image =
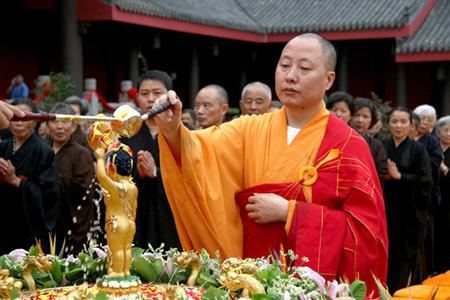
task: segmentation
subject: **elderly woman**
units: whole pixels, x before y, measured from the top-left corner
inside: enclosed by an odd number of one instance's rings
[[[433,272],[440,266],[432,259],[437,256],[433,253],[440,251],[435,244],[437,240],[435,237],[435,215],[439,207],[442,198],[439,184],[440,180],[440,173],[439,169],[441,164],[443,155],[441,146],[435,135],[431,134],[436,122],[436,111],[431,105],[426,104],[418,106],[413,110],[414,114],[418,115],[420,119],[420,123],[416,129],[414,139],[424,146],[430,159],[430,164],[432,172],[433,183],[432,200],[432,206],[428,222],[429,222],[429,226],[427,234],[426,249],[429,259],[428,264],[430,267],[430,271]]]
[[[53,151],[35,132],[35,121],[11,121],[10,126],[12,138],[4,140],[0,143],[0,192],[2,200],[2,208],[0,212],[0,227],[2,231],[2,241],[0,245],[0,253],[5,253],[18,248],[28,248],[40,239],[44,247],[48,241],[48,233],[53,231],[58,214],[60,198],[57,170]],[[36,106],[29,100],[16,100],[11,104],[26,112],[37,112]]]
[[[83,249],[83,245],[87,242],[87,235],[93,222],[94,214],[93,198],[94,188],[92,181],[94,177],[94,165],[93,158],[90,151],[75,141],[73,137],[73,128],[79,125],[70,122],[54,120],[48,122],[48,132],[52,142],[52,147],[55,153],[57,164],[61,194],[61,213],[58,222],[58,236],[65,237],[70,230],[71,234],[66,239],[66,249],[68,253],[77,254]],[[51,113],[59,114],[72,115],[76,113],[67,103],[58,103],[52,108]]]
[[[368,130],[372,128],[379,120],[379,116],[378,111],[374,103],[370,99],[362,98],[357,98],[355,101],[355,105],[354,114],[350,121],[350,125],[360,133],[364,138],[368,144],[376,167],[379,178],[381,184],[383,184],[383,180],[387,173],[387,156],[383,146],[376,138],[372,137],[367,134]]]
[[[327,109],[334,113],[337,117],[343,121],[348,124],[354,112],[354,101],[353,97],[349,94],[345,92],[341,91],[337,91],[329,95],[328,100],[326,105]]]
[[[450,165],[450,114],[439,119],[436,124],[436,133],[439,138],[443,153],[443,160],[440,166],[441,177],[440,177],[441,201],[439,208],[436,212],[435,217],[435,222],[436,226],[435,231],[437,245],[435,245],[436,253],[436,272],[443,272],[450,269],[450,241],[447,234],[450,232],[450,175],[449,171]]]
[[[416,129],[416,134],[414,139],[419,142],[425,147],[430,158],[431,165],[433,178],[433,182],[438,183],[440,174],[439,173],[439,167],[442,161],[442,150],[439,143],[438,139],[434,135],[430,134],[435,126],[436,120],[436,110],[431,106],[426,104],[418,106],[414,109],[413,113],[419,116],[420,120],[420,125]],[[436,184],[433,195],[433,203],[436,207],[440,201],[441,196],[439,186]]]

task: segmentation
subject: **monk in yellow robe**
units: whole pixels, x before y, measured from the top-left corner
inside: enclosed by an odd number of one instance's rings
[[[323,101],[325,91],[332,86],[335,76],[336,53],[330,42],[315,34],[305,34],[292,39],[283,50],[275,72],[276,93],[285,107],[273,113],[256,116],[245,116],[220,126],[192,132],[180,124],[181,104],[173,90],[156,102],[171,101],[173,108],[155,117],[160,129],[161,172],[182,244],[185,249],[206,249],[211,253],[219,250],[222,256],[253,257],[269,254],[283,245],[285,249],[293,249],[300,257],[307,256],[311,267],[329,279],[345,276],[351,280],[358,276],[367,282],[370,292],[375,289],[372,273],[384,282],[387,268],[387,240],[384,204],[376,171],[367,145],[362,137],[327,111]]]

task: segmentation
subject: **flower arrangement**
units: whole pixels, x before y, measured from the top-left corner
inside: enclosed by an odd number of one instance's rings
[[[279,255],[275,254],[267,258],[251,259],[234,259],[240,262],[241,270],[249,266],[255,270],[241,272],[253,272],[251,277],[256,280],[257,284],[264,287],[265,293],[255,292],[247,296],[258,300],[275,299],[328,300],[334,299],[345,300],[350,299],[363,300],[366,294],[366,288],[364,282],[360,281],[349,283],[328,282],[320,275],[308,267],[295,267],[292,262],[298,259],[291,250],[284,254]],[[31,275],[36,283],[36,287],[41,289],[79,285],[86,283],[95,283],[97,279],[105,275],[107,268],[107,248],[103,246],[92,246],[75,256],[71,255],[66,258],[56,256],[46,255],[51,264],[51,269],[45,273],[34,269]],[[194,264],[184,268],[180,267],[179,259],[182,254],[176,249],[165,250],[163,245],[155,249],[149,245],[149,249],[133,248],[132,274],[140,278],[143,283],[160,284],[168,284],[175,286],[186,284],[194,271]],[[236,299],[240,298],[247,286],[231,288],[230,282],[224,282],[226,271],[223,263],[218,252],[213,258],[203,249],[198,255],[199,267],[198,274],[195,278],[195,285],[207,291],[201,294],[201,299]],[[0,257],[0,268],[9,270],[9,276],[22,281],[27,286],[26,282],[23,277],[24,271],[24,262],[28,256],[39,255],[39,248],[34,246],[28,251],[20,249]],[[97,292],[96,295],[90,294],[88,299],[107,299],[106,295]],[[234,268],[233,272],[241,273]],[[18,296],[17,292],[11,299]],[[286,260],[291,263],[286,266]]]

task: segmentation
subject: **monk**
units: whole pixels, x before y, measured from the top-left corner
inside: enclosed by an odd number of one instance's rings
[[[278,111],[258,116],[244,116],[220,126],[191,132],[180,123],[182,104],[172,90],[156,102],[170,101],[174,108],[155,117],[160,129],[161,166],[165,187],[184,249],[199,249],[204,247],[211,253],[219,250],[222,256],[251,257],[265,256],[281,248],[292,249],[300,257],[309,257],[308,265],[329,279],[345,277],[351,281],[358,277],[367,282],[369,294],[376,289],[372,273],[383,282],[386,278],[388,246],[384,204],[377,174],[368,146],[360,135],[327,111],[323,100],[325,93],[333,84],[335,77],[336,52],[332,44],[318,35],[309,33],[295,37],[284,46],[275,71],[275,90],[284,107]]]

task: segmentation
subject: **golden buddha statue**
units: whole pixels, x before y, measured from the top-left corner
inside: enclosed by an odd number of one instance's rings
[[[134,235],[136,230],[135,221],[137,205],[137,198],[138,192],[136,187],[131,178],[131,174],[133,161],[131,149],[126,145],[116,142],[108,146],[106,155],[104,147],[99,147],[95,151],[97,157],[96,176],[104,192],[104,198],[106,209],[105,217],[106,221],[105,227],[107,236],[107,241],[110,253],[110,257],[107,277],[113,278],[130,276],[131,260],[132,259],[131,248]]]
[[[107,237],[107,243],[109,250],[107,275],[96,282],[99,290],[105,292],[109,295],[126,295],[132,299],[141,299],[139,278],[130,274],[132,259],[132,243],[136,229],[135,220],[136,215],[138,191],[132,180],[133,157],[131,149],[126,145],[119,142],[117,132],[106,124],[102,122],[96,122],[91,126],[88,140],[91,147],[95,152],[97,158],[96,171],[96,177],[103,191],[106,210],[105,215],[105,229]]]

